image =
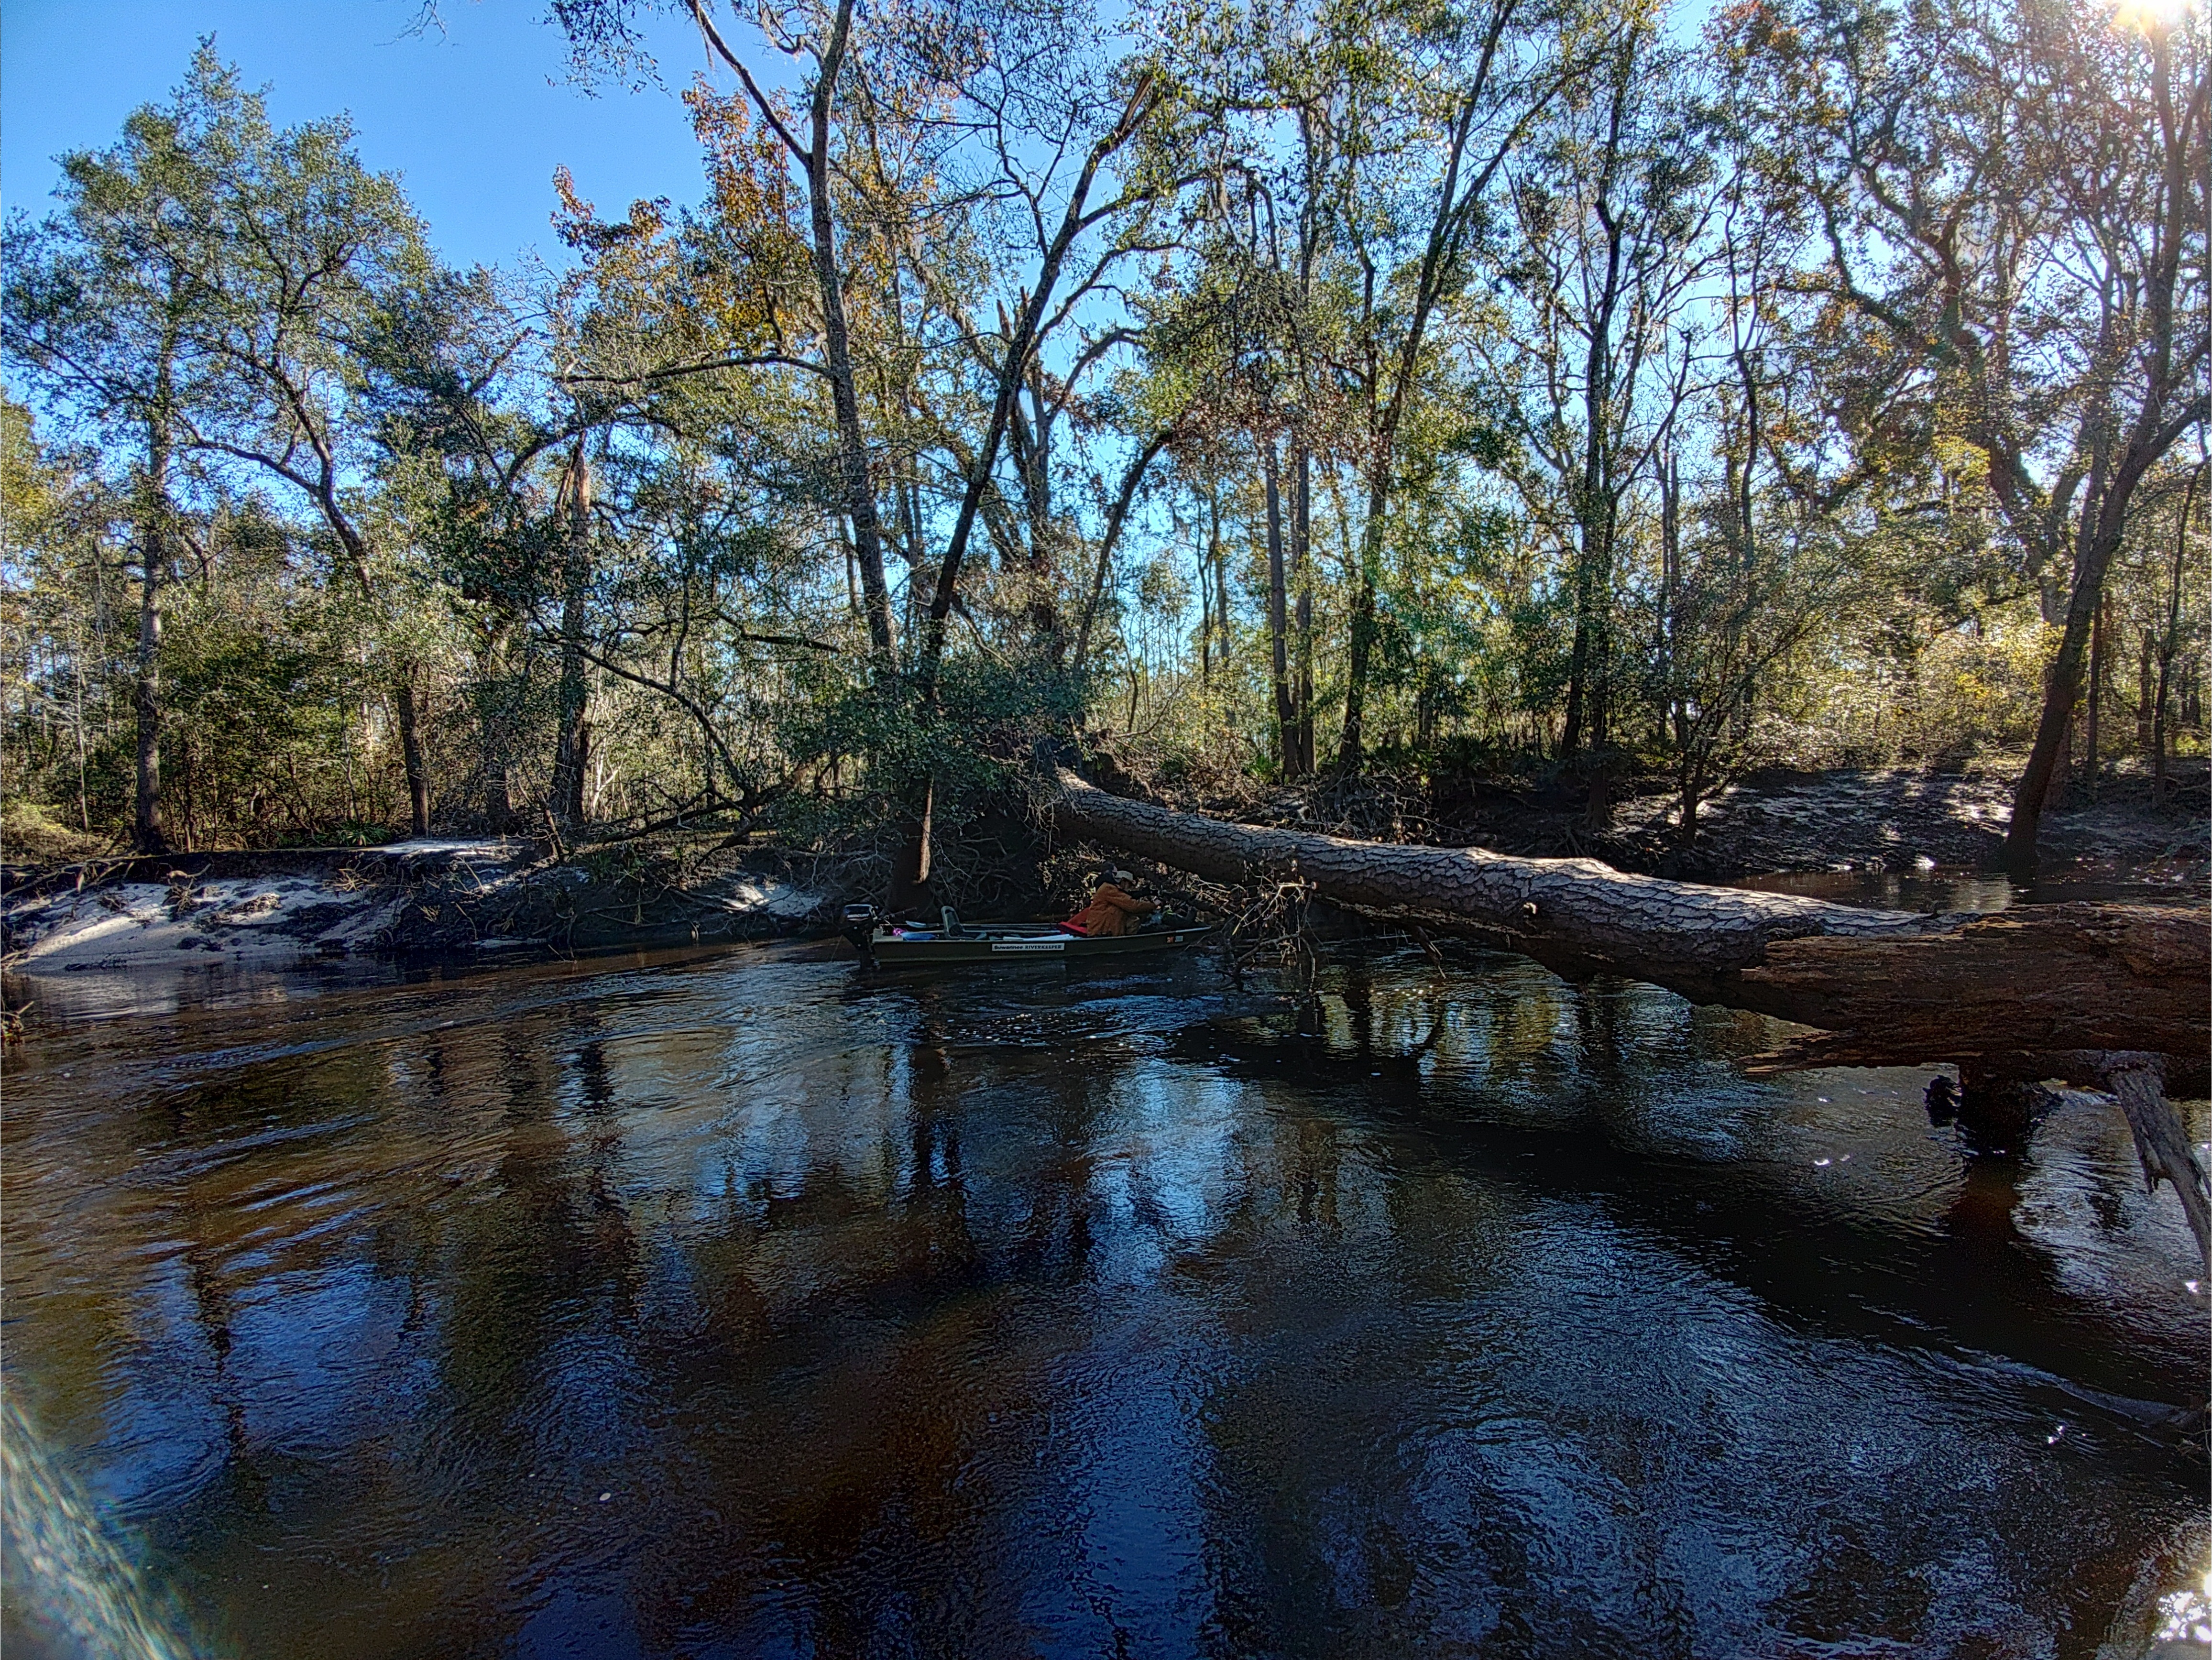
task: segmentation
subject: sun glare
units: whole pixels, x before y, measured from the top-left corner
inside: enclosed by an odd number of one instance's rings
[[[2121,27],[2148,33],[2163,33],[2175,29],[2199,13],[2199,0],[2120,0],[2113,13],[2114,21]]]

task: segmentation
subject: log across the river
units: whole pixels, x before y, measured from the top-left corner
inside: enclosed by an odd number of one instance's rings
[[[1985,915],[1886,912],[1784,895],[1703,886],[1621,873],[1594,860],[1522,859],[1478,849],[1379,843],[1230,823],[1114,796],[1061,769],[1054,811],[1061,831],[1233,885],[1293,879],[1338,904],[1480,938],[1569,973],[1613,972],[1668,987],[1695,1000],[1765,1012],[1819,1030],[1746,1063],[1754,1073],[1820,1066],[1957,1062],[1968,1098],[2017,1098],[2006,1081],[2059,1077],[2111,1091],[2128,1120],[2148,1182],[2172,1181],[2208,1267],[2212,1268],[2212,1187],[2165,1094],[2203,1095],[2212,1037],[2212,918],[2203,909],[2067,903]]]
[[[2043,905],[1985,915],[1881,911],[1787,895],[1698,885],[1618,872],[1591,859],[1522,859],[1482,850],[1372,842],[1231,823],[1112,795],[1061,769],[1054,813],[1062,831],[1228,884],[1297,878],[1327,900],[1503,945],[1568,973],[1612,972],[1660,984],[1699,1001],[1755,1010],[1822,1030],[1769,1059],[1770,1067],[1949,1061],[2030,1076],[2067,1076],[2095,1067],[2084,1057],[2118,1051],[2160,1055],[2179,1089],[2203,1077],[2212,1023],[2212,920],[2203,909],[2092,904]]]

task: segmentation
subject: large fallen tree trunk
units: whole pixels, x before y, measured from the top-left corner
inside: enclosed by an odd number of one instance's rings
[[[1697,1001],[1749,1009],[1821,1029],[1747,1063],[1756,1073],[1821,1066],[1958,1062],[1970,1092],[2013,1080],[2056,1077],[2112,1090],[2124,1101],[2141,1148],[2153,1115],[2143,1104],[2146,1066],[2179,1093],[2203,1093],[2212,1022],[2212,918],[2195,909],[2075,904],[2023,908],[1990,915],[1880,911],[1786,895],[1697,885],[1618,872],[1593,860],[1522,859],[1486,851],[1372,842],[1225,822],[1115,796],[1061,769],[1054,812],[1062,832],[1232,885],[1296,881],[1336,904],[1470,937],[1521,952],[1567,974],[1612,972],[1668,987]],[[2190,1154],[2190,1220],[2212,1250],[2211,1189]],[[2186,1142],[2177,1122],[2160,1128],[2145,1171],[2164,1176]]]
[[[1874,910],[1789,895],[1700,885],[1619,872],[1594,860],[1517,858],[1482,850],[1372,842],[1230,823],[1114,796],[1063,770],[1055,809],[1061,830],[1231,885],[1297,879],[1329,901],[1498,943],[1571,973],[1611,971],[1674,988],[1695,1000],[1747,1008],[1824,1029],[1829,1037],[1806,1042],[1804,1064],[1884,1064],[1898,1060],[1978,1061],[2014,1054],[2121,1050],[2164,1055],[2185,1068],[2204,1068],[2212,997],[2212,919],[2196,909],[2079,904],[2024,908],[1988,915]]]

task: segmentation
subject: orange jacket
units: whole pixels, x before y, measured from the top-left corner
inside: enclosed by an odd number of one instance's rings
[[[1157,903],[1134,898],[1113,883],[1103,884],[1095,891],[1089,905],[1071,921],[1091,937],[1119,937],[1130,932],[1133,919],[1152,915],[1158,910]]]

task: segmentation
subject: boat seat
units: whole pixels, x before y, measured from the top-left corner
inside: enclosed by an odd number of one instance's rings
[[[950,905],[940,907],[943,933],[945,937],[951,939],[960,938],[963,934],[963,927],[955,909]]]

